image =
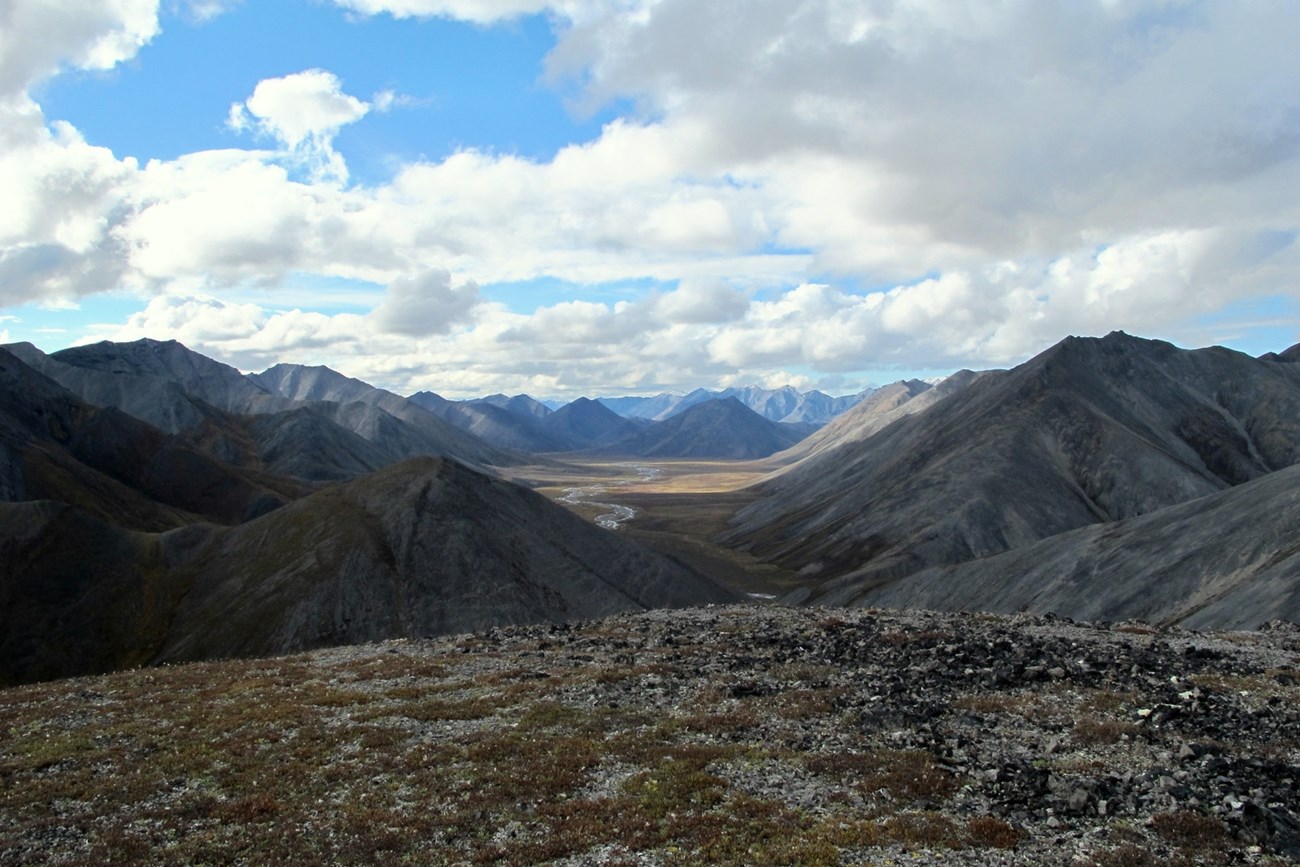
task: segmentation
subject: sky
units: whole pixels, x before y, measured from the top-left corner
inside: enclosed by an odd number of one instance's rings
[[[1300,342],[1300,14],[1295,0],[997,0],[27,0],[0,0],[0,342],[29,341],[47,351],[103,340],[172,339],[248,371],[283,362],[323,365],[402,393],[428,389],[450,397],[523,392],[550,399],[785,383],[841,394],[903,378],[1017,364],[1068,335],[1101,335],[1116,329],[1189,347],[1222,344],[1256,355]]]

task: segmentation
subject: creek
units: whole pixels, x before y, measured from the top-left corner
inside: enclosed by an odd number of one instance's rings
[[[634,507],[604,501],[604,498],[622,488],[652,480],[662,475],[662,471],[657,468],[633,464],[622,465],[635,471],[637,478],[594,483],[566,488],[557,501],[570,506],[581,505],[599,508],[605,510],[596,515],[594,519],[596,524],[604,529],[616,530],[635,517],[637,511]]]

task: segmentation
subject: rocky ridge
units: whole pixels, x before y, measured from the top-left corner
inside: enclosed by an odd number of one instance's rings
[[[0,864],[92,863],[111,854],[120,863],[322,860],[332,863],[671,864],[1064,864],[1073,867],[1296,863],[1300,849],[1295,797],[1300,770],[1300,631],[1282,623],[1258,632],[1201,633],[1131,623],[1108,627],[1041,617],[736,606],[642,613],[574,624],[499,628],[476,634],[325,650],[295,657],[168,667],[12,689],[0,694]]]

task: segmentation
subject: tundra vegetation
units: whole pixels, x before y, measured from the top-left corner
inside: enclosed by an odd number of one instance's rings
[[[456,863],[461,864],[724,864],[957,863],[1102,865],[1292,863],[1300,852],[1294,800],[1300,765],[1300,635],[1285,626],[1254,633],[1196,633],[1131,624],[1116,629],[1038,618],[735,606],[633,614],[570,625],[513,627],[423,641],[404,640],[269,659],[203,662],[17,687],[0,693],[0,864]]]

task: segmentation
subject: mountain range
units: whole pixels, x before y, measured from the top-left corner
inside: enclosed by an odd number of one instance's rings
[[[523,457],[494,447],[441,420],[399,396],[325,369],[281,365],[262,374],[249,375],[188,349],[175,341],[142,340],[129,343],[99,343],[46,354],[27,343],[5,347],[26,363],[94,407],[112,407],[165,432],[200,441],[219,459],[238,464],[271,464],[270,470],[314,481],[343,478],[377,469],[405,458],[429,454],[449,457],[479,468],[517,464]]]
[[[840,397],[832,397],[820,391],[799,392],[792,385],[776,389],[749,386],[740,388],[731,387],[714,391],[699,388],[687,393],[663,393],[649,397],[603,397],[597,399],[618,414],[628,418],[662,421],[708,400],[734,398],[767,420],[786,423],[825,424],[862,400],[875,390],[870,388],[856,394]]]
[[[702,389],[692,393],[691,401],[661,413],[661,419],[619,415],[606,399],[578,398],[553,410],[525,395],[468,401],[450,401],[430,392],[418,392],[408,399],[442,419],[498,447],[533,453],[573,453],[641,458],[760,458],[787,448],[817,430],[819,425],[807,422],[770,421],[734,396],[716,397]]]
[[[995,602],[998,610],[1050,610],[1077,616],[1126,617],[1140,610],[1170,619],[1224,622],[1224,606],[1200,606],[1199,597],[1225,591],[1219,562],[1208,556],[1181,584],[1163,583],[1160,604],[1136,604],[1163,571],[1157,568],[1172,550],[1148,541],[1144,560],[1135,554],[1166,519],[1181,527],[1197,548],[1225,525],[1211,498],[1187,515],[1163,510],[1253,483],[1260,496],[1237,492],[1224,503],[1260,503],[1249,527],[1260,556],[1233,574],[1234,593],[1246,592],[1245,583],[1270,581],[1270,557],[1284,550],[1269,542],[1287,536],[1287,485],[1266,477],[1300,460],[1300,371],[1292,352],[1258,359],[1218,347],[1191,351],[1117,332],[1100,339],[1069,338],[1015,369],[954,377],[945,397],[932,388],[911,399],[937,395],[917,412],[897,413],[883,428],[866,421],[861,439],[839,430],[837,443],[812,448],[759,484],[759,498],[734,517],[724,542],[800,573],[801,585],[787,600],[796,603],[919,605],[977,607]],[[1271,615],[1300,617],[1295,591],[1241,613],[1244,622],[1257,623]],[[1059,582],[1074,574],[1074,589],[1053,591],[1022,577],[1051,568]],[[1111,555],[1128,566],[1111,573],[1096,571]],[[1081,573],[1091,574],[1091,590],[1078,582]],[[993,585],[1016,588],[995,594]]]
[[[961,371],[935,385],[909,379],[874,390],[824,425],[766,419],[736,396],[703,396],[657,420],[624,417],[603,401],[580,399],[555,410],[522,395],[453,403],[428,392],[406,398],[322,367],[284,365],[247,375],[168,340],[94,344],[47,355],[26,343],[0,348],[0,683],[43,679],[167,661],[283,653],[323,646],[734,600],[737,594],[681,562],[598,527],[500,475],[587,459],[742,459],[766,475],[719,506],[707,494],[673,493],[673,514],[733,515],[718,543],[790,576],[784,603],[1052,613],[1081,618],[1252,629],[1273,618],[1300,621],[1300,547],[1294,532],[1300,509],[1300,347],[1255,358],[1219,347],[1191,350],[1115,332],[1103,338],[1068,338],[1012,370]]]
[[[584,619],[627,610],[731,601],[736,595],[688,568],[585,521],[544,497],[470,467],[475,460],[521,459],[481,443],[402,399],[322,368],[281,368],[250,378],[170,342],[109,343],[47,356],[28,346],[14,347],[41,370],[5,348],[0,354],[0,683],[59,677],[172,660],[274,654],[333,644],[438,634],[503,624]]]
[[[790,447],[816,429],[815,425],[774,422],[762,417],[734,397],[708,399],[651,425],[638,433],[610,444],[603,451],[609,454],[649,458],[683,458],[746,459],[762,458]]]

